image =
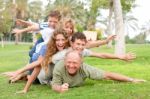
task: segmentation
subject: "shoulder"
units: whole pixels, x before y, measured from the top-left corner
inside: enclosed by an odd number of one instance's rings
[[[45,43],[43,46],[42,44],[42,49],[46,49],[47,47],[47,45]]]
[[[39,26],[40,30],[44,29],[48,27],[48,22],[41,22],[43,23],[39,23]]]
[[[92,51],[88,49],[84,49],[82,52],[82,56],[91,56]]]
[[[60,61],[56,63],[54,67],[54,72],[53,70],[54,73],[59,72],[60,72],[65,69],[64,62],[64,60],[60,60]]]
[[[52,62],[55,64],[59,61],[64,59],[66,52],[67,54],[68,49],[64,49],[64,50],[58,52],[52,56]]]
[[[53,57],[64,57],[68,50],[67,49],[63,49],[65,50],[60,51],[53,55]]]
[[[48,27],[46,28],[45,28],[39,32],[42,34],[48,34],[53,33],[54,29]]]

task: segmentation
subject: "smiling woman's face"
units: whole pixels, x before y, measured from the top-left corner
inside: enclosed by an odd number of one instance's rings
[[[58,34],[55,39],[56,39],[56,43],[55,41],[57,49],[60,51],[64,49],[65,47],[66,41],[65,37],[61,34]]]

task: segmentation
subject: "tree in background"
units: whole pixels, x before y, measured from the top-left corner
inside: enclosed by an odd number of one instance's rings
[[[32,2],[28,2],[28,0],[1,0],[0,3],[0,7],[3,9],[0,9],[0,15],[1,15],[0,17],[1,21],[0,19],[1,27],[0,25],[1,38],[2,40],[2,35],[7,36],[7,37],[10,41],[11,37],[13,37],[15,36],[10,33],[12,29],[12,28],[17,27],[17,28],[21,28],[20,26],[16,26],[15,21],[16,19],[20,19],[27,20],[29,19],[36,22],[39,22],[40,18],[41,20],[42,12],[42,2],[39,0],[34,1]],[[22,41],[22,39],[24,36],[29,37],[25,34],[18,34],[20,35],[16,35],[15,40],[15,44],[18,44],[18,41]]]
[[[117,54],[121,53],[119,54],[123,53],[121,54],[125,53],[125,39],[124,41],[125,36],[123,32],[124,30],[123,19],[122,21],[123,17],[122,14],[125,14],[130,11],[133,6],[134,6],[134,1],[136,0],[121,0],[121,1],[119,0],[119,2],[119,3],[116,2],[118,2],[118,0],[114,1],[116,0],[105,0],[107,1],[100,0],[99,2],[99,0],[95,3],[94,1],[92,4],[94,6],[93,10],[101,8],[105,8],[108,9],[109,7],[109,13],[108,22],[108,26],[107,24],[108,28],[107,29],[108,33],[111,33],[112,31],[112,23],[113,11],[115,15],[114,19],[115,17],[115,20],[118,20],[118,17],[115,16],[120,16],[120,20],[119,18],[120,21],[115,22],[115,26],[118,26],[117,22],[121,22],[122,24],[123,25],[119,27],[121,28],[117,28],[115,29],[116,31],[117,32],[121,30],[122,32],[122,35],[120,31],[120,33],[115,33],[119,36],[118,38],[122,40],[117,40],[116,43],[116,49],[115,53]],[[118,8],[119,6],[121,13],[117,13],[119,12],[115,10],[119,9]],[[120,30],[116,30],[116,29],[120,29]],[[117,3],[118,4],[115,4],[113,3]],[[100,6],[97,6],[98,5]]]
[[[11,8],[10,4],[6,2],[2,1],[0,1],[0,6],[2,9],[0,11],[0,25],[1,23],[0,28],[0,32],[1,46],[4,47],[4,41],[3,40],[5,39],[3,38],[5,34],[10,33],[13,23],[12,20],[12,14],[10,10]]]
[[[35,1],[29,2],[28,5],[28,10],[27,8],[28,14],[28,19],[29,19],[35,22],[39,22],[41,20],[39,19],[43,19],[41,18],[47,16],[45,15],[42,16],[43,11],[44,12],[42,8],[42,1],[38,0]]]
[[[120,0],[113,0],[114,13],[115,17],[115,32],[117,35],[115,47],[115,54],[117,55],[121,55],[125,54],[125,49],[126,51],[125,46],[125,36],[124,27],[123,20],[122,11],[121,4]]]
[[[124,24],[126,35],[130,35],[130,31],[137,31],[139,28],[137,21],[138,21],[136,18],[131,15],[124,14],[126,15],[123,15]]]
[[[78,0],[55,0],[54,2],[50,3],[49,2],[46,8],[46,14],[48,14],[50,10],[59,10],[62,16],[62,19],[68,17],[66,18],[70,18],[74,19],[76,23],[83,25],[85,25],[84,22],[85,16],[84,18],[85,14],[85,9],[83,7],[82,3]]]

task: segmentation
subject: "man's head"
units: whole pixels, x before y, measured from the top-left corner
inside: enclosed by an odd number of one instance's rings
[[[59,11],[51,11],[49,15],[48,16],[48,21],[49,27],[55,28],[60,20],[61,19],[61,15]]]
[[[65,67],[66,69],[70,75],[74,76],[80,68],[80,67],[82,63],[82,55],[79,55],[81,54],[77,51],[74,50],[67,52],[65,58]]]
[[[83,51],[86,45],[87,40],[86,42],[86,37],[83,33],[77,32],[78,33],[74,33],[72,36],[71,41],[71,46],[73,49],[78,51],[81,52]]]

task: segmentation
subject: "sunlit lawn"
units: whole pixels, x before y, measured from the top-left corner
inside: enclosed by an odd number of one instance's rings
[[[83,87],[71,88],[68,92],[61,94],[52,91],[51,88],[46,85],[33,85],[28,93],[24,95],[22,94],[15,94],[15,92],[21,90],[24,86],[25,82],[20,82],[13,84],[8,84],[8,80],[5,76],[0,76],[0,99],[28,99],[26,98],[33,99],[149,99],[150,97],[150,49],[150,45],[127,45],[127,51],[133,52],[137,54],[137,59],[131,62],[127,62],[116,60],[111,60],[92,58],[86,58],[85,61],[87,63],[98,68],[105,69],[103,70],[111,71],[124,74],[132,77],[145,79],[148,81],[145,83],[138,84],[126,83],[122,83],[114,81],[105,81],[107,80],[100,81],[86,80],[86,82]],[[26,44],[22,45],[14,45],[10,44],[5,46],[5,48],[0,48],[0,73],[7,71],[11,71],[24,66],[28,61],[28,56],[29,46],[31,46]],[[113,52],[113,49],[109,49],[105,46],[103,47],[92,49],[99,52]]]

